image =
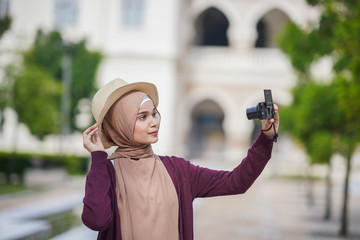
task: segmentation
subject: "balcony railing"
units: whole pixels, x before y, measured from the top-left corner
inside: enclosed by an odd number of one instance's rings
[[[291,68],[290,63],[287,57],[282,53],[280,49],[274,48],[258,48],[250,50],[245,53],[240,53],[230,48],[224,47],[193,47],[190,52],[189,58],[187,59],[192,68],[199,66],[206,67],[210,67],[229,68],[233,67],[242,68],[249,68],[253,67],[258,68],[265,68],[270,67],[275,68],[279,70],[288,70]]]

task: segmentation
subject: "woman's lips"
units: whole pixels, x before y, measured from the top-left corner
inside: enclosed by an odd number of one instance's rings
[[[150,134],[155,136],[158,135],[158,131],[152,131],[154,132],[150,132]]]

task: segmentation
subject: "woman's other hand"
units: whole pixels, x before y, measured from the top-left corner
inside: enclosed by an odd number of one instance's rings
[[[84,148],[88,150],[90,153],[94,151],[104,151],[104,147],[101,141],[98,130],[97,124],[96,123],[90,127],[83,132],[83,144]]]
[[[261,120],[262,125],[262,129],[263,133],[269,137],[269,138],[273,138],[278,132],[279,126],[279,121],[278,106],[274,104],[275,118],[273,119],[265,119]],[[276,131],[275,133],[274,128],[273,126],[272,128],[272,124],[274,123]],[[268,131],[265,131],[266,130]]]

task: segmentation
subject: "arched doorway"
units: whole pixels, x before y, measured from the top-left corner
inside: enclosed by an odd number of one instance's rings
[[[200,46],[229,46],[227,35],[227,31],[229,26],[229,22],[225,15],[221,11],[214,7],[210,7],[198,16],[195,22],[196,35],[195,39],[194,44]]]
[[[223,126],[224,117],[224,113],[220,106],[215,102],[211,100],[204,100],[195,106],[191,113],[191,118],[192,122],[190,131],[188,135],[188,157],[191,159],[198,158],[217,158],[223,153],[225,136]]]
[[[277,47],[276,39],[276,35],[281,32],[285,24],[286,23],[290,21],[289,17],[283,12],[282,11],[277,9],[273,9],[265,14],[258,22],[256,26],[257,30],[258,36],[255,43],[255,47],[258,48],[266,48]]]

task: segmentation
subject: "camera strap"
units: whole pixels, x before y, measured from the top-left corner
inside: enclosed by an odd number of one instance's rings
[[[269,128],[265,130],[260,130],[263,132],[269,131],[273,126],[275,134],[273,138],[275,143],[276,141],[277,143],[278,133],[277,134],[276,130],[274,122],[273,122]]]

